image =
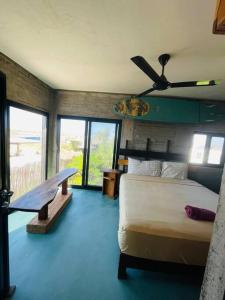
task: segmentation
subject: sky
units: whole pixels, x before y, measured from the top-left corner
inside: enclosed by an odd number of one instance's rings
[[[14,130],[29,131],[42,132],[42,126],[43,116],[37,113],[35,113],[13,107],[10,107],[10,129]],[[80,139],[84,137],[85,129],[85,121],[81,120],[67,119],[61,119],[61,134],[64,135],[69,136]],[[92,122],[92,135],[104,129],[108,129],[110,135],[114,135],[115,129],[115,124],[98,122]]]
[[[64,135],[73,137],[78,138],[84,137],[85,131],[85,121],[81,120],[67,119],[61,119],[61,134]],[[100,131],[104,129],[108,129],[110,135],[114,135],[115,131],[115,124],[109,123],[96,122],[92,122],[92,134],[95,134]]]
[[[25,110],[19,109],[14,107],[10,107],[10,129],[14,130],[31,131],[39,131],[41,134],[42,128],[42,122],[43,116],[39,114],[30,112]]]

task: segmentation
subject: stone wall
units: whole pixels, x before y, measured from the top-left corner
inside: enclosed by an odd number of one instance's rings
[[[26,70],[6,56],[0,52],[0,71],[6,74],[7,78],[7,99],[27,105],[44,111],[49,111],[52,104],[53,90],[47,85]]]

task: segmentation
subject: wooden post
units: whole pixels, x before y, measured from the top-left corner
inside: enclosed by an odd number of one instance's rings
[[[166,149],[166,153],[169,153],[170,152],[171,144],[171,140],[167,140]]]
[[[62,184],[62,195],[67,195],[68,193],[68,180],[65,180]]]
[[[38,215],[38,219],[41,220],[47,220],[48,218],[48,205],[46,205],[39,211]]]
[[[200,300],[220,300],[224,299],[225,274],[225,251],[224,253],[225,237],[224,223],[225,215],[225,167],[223,170],[223,175],[221,184],[219,200],[215,222],[213,228],[213,232],[211,240],[209,252],[205,272],[201,291]]]
[[[146,159],[149,159],[149,153],[148,153],[150,149],[150,145],[151,141],[150,138],[147,138],[146,149]]]
[[[128,150],[128,142],[130,141],[126,140],[125,149]],[[123,169],[124,174],[125,173],[127,168],[126,167],[124,164]],[[128,158],[126,154],[124,157],[124,159],[127,159]]]

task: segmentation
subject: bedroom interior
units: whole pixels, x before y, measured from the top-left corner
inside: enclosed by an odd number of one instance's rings
[[[225,157],[225,98],[224,49],[225,0],[187,1],[172,0],[168,4],[163,0],[129,1],[54,1],[50,0],[30,2],[24,0],[7,2],[2,0],[0,14],[0,191],[0,299],[164,299],[223,299],[225,287],[224,243],[225,185],[224,169]]]

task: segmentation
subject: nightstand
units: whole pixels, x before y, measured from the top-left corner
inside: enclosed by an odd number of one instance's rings
[[[119,188],[119,180],[121,172],[121,171],[114,169],[103,169],[103,186],[102,190],[103,196],[105,193],[108,197],[113,198],[115,199],[118,194]]]

